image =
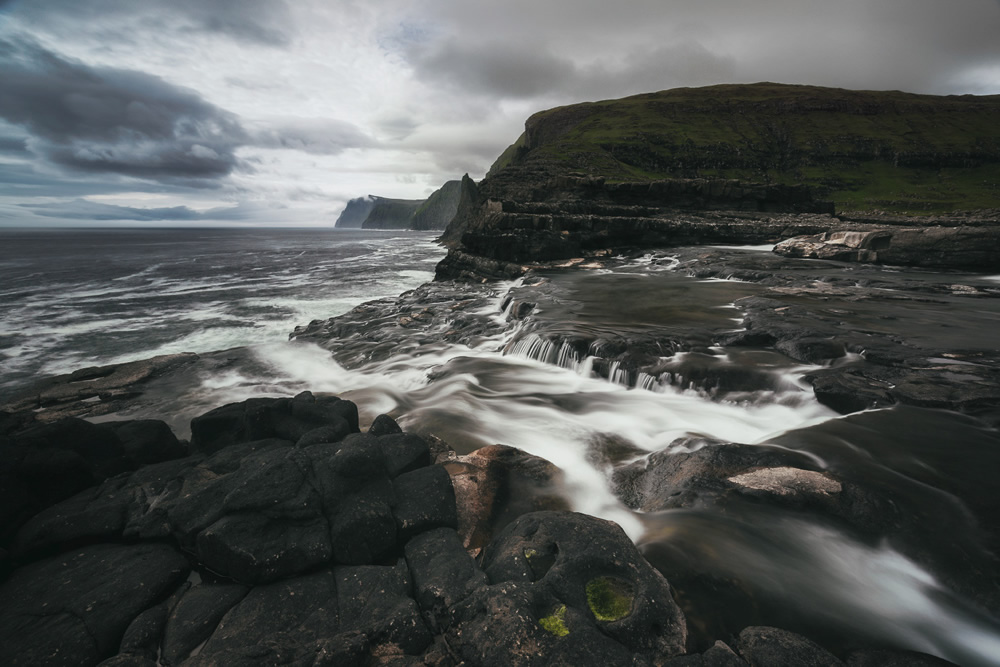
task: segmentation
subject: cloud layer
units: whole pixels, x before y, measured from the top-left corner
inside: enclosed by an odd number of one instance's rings
[[[329,224],[348,199],[371,192],[392,197],[417,198],[466,171],[480,178],[498,153],[519,135],[525,117],[542,108],[676,87],[765,80],[854,88],[895,89],[938,94],[1000,94],[1000,0],[842,0],[836,3],[816,0],[622,0],[507,0],[501,4],[453,0],[115,0],[0,0],[0,187],[0,205],[7,219],[83,221],[116,214],[137,222],[201,219],[205,212],[256,221]],[[90,206],[108,194],[134,199],[117,210]]]

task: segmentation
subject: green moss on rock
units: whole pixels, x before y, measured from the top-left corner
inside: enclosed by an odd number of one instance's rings
[[[565,617],[567,609],[565,605],[559,605],[550,615],[539,619],[539,625],[554,636],[561,637],[565,636],[569,634],[569,630],[565,623]]]
[[[616,621],[628,616],[631,612],[634,593],[631,585],[621,580],[611,577],[598,577],[589,581],[586,587],[586,592],[589,606],[596,619],[600,621]]]

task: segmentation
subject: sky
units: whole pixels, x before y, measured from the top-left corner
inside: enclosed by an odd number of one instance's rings
[[[419,199],[466,173],[479,180],[502,150],[518,137],[529,114],[555,106],[679,87],[764,81],[937,94],[1000,94],[1000,0],[502,0],[0,0],[0,226],[130,225],[246,225],[331,226],[349,199],[369,195]]]

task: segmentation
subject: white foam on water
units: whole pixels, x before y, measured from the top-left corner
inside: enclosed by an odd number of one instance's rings
[[[808,557],[800,561],[806,566],[782,571],[785,586],[809,588],[822,587],[823,605],[829,614],[861,631],[871,632],[876,627],[880,636],[888,637],[914,649],[939,656],[962,665],[1000,665],[1000,628],[992,621],[963,603],[924,568],[887,545],[868,546],[854,541],[831,529],[801,522],[792,529],[800,535]]]
[[[779,432],[829,419],[836,415],[812,400],[797,406],[774,404],[747,407],[710,401],[694,392],[672,391],[653,392],[629,389],[580,372],[528,359],[501,355],[496,340],[476,348],[454,345],[421,350],[418,356],[398,354],[386,361],[369,363],[359,370],[346,369],[331,358],[329,352],[314,344],[267,345],[255,349],[256,356],[270,367],[272,376],[289,392],[306,389],[337,394],[364,392],[363,410],[395,411],[401,424],[416,429],[424,418],[455,422],[469,436],[483,442],[508,444],[549,460],[564,470],[574,509],[618,522],[634,540],[643,530],[634,513],[623,507],[608,488],[605,475],[586,460],[592,441],[610,433],[650,452],[662,449],[678,438],[696,435],[743,442],[765,440]]]

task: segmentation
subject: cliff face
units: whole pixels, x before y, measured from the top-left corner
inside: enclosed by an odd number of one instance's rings
[[[391,199],[379,197],[372,197],[374,201],[374,206],[361,226],[364,229],[377,229],[381,230],[392,229],[410,229],[414,215],[419,207],[423,204],[425,200],[413,200]]]
[[[838,210],[877,208],[913,212],[992,208],[1000,194],[1000,96],[935,96],[761,83],[672,90],[601,102],[574,105],[540,112],[527,119],[524,135],[500,157],[491,174],[506,166],[538,166],[559,172],[577,171],[618,181],[644,181],[668,178],[726,178],[752,182],[809,185],[819,198],[834,200]]]
[[[361,228],[365,220],[368,216],[375,204],[374,200],[371,196],[351,199],[339,217],[335,224],[335,228]]]
[[[350,200],[334,225],[338,228],[438,230],[443,230],[455,216],[461,192],[461,181],[455,180],[447,182],[425,200],[409,200],[385,198],[371,195]]]
[[[616,100],[563,107],[531,115],[523,135],[499,157],[482,183],[463,182],[459,211],[441,239],[453,250],[438,268],[438,277],[507,277],[520,273],[524,264],[642,248],[705,243],[761,243],[832,230],[872,229],[873,225],[834,219],[834,210],[893,209],[912,213],[995,207],[1000,194],[1000,97],[943,97],[756,83],[673,90]]]
[[[411,222],[411,228],[415,230],[443,230],[449,224],[456,214],[461,192],[461,181],[454,180],[447,182],[430,196],[416,211]]]

